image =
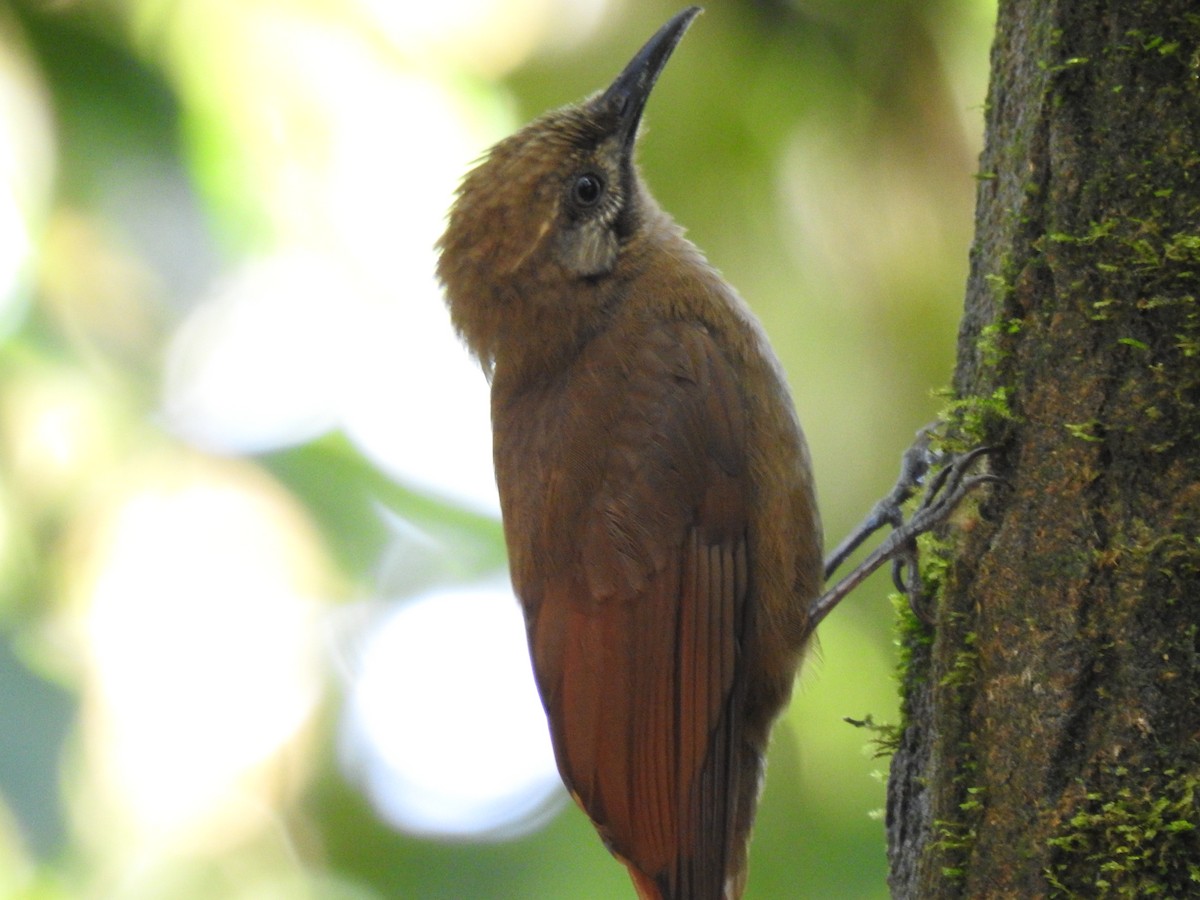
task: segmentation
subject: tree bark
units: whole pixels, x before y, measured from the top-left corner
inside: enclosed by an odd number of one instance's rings
[[[1179,897],[1200,895],[1200,280],[1200,7],[1192,0],[1000,0],[973,249],[950,416],[966,441],[996,445],[992,468],[1009,486],[987,491],[925,555],[935,625],[906,622],[905,723],[890,777],[887,821],[892,891],[896,897]]]

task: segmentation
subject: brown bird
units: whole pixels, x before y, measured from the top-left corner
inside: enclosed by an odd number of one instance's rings
[[[640,898],[687,900],[738,898],[745,884],[747,848],[771,724],[789,697],[800,658],[815,624],[809,607],[822,591],[822,540],[808,452],[779,363],[751,311],[649,194],[632,159],[643,108],[661,70],[699,8],[681,11],[655,34],[607,89],[576,105],[548,113],[495,146],[463,182],[440,244],[439,271],[454,325],[491,380],[495,464],[513,583],[524,610],[532,659],[562,778],[609,848],[627,866]]]

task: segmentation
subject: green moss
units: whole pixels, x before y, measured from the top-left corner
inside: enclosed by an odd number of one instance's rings
[[[899,746],[899,740],[908,726],[910,718],[909,697],[915,686],[921,683],[928,668],[926,660],[935,634],[914,612],[907,596],[898,592],[891,592],[889,598],[895,612],[895,641],[897,646],[896,683],[900,701],[900,720],[895,727],[896,744],[893,750]]]
[[[950,579],[955,549],[952,543],[933,534],[918,537],[918,560],[922,589],[922,602],[939,623],[936,631],[914,614],[905,595],[893,594],[892,601],[897,613],[897,626],[900,649],[898,673],[902,703],[901,709],[907,723],[908,697],[916,685],[933,670],[929,657],[933,653],[935,640],[952,643],[957,649],[945,675],[932,690],[952,692],[963,698],[974,681],[978,659],[975,633],[968,631],[959,635],[966,625],[963,613],[943,609],[942,596]],[[932,837],[925,850],[936,858],[942,878],[951,883],[959,883],[964,879],[968,861],[977,838],[976,819],[980,811],[979,790],[968,782],[975,777],[976,767],[970,742],[964,739],[953,742],[957,749],[952,788],[963,799],[959,804],[960,817],[934,820]]]
[[[944,593],[955,580],[955,560],[959,550],[954,541],[927,534],[918,538],[920,572],[927,602],[937,621],[936,633],[907,610],[902,597],[897,598],[902,626],[902,654],[940,657],[940,663],[925,658],[916,664],[921,673],[940,672],[936,685],[929,687],[942,698],[936,701],[940,707],[963,708],[969,705],[977,683],[979,668],[978,635],[967,612],[948,608],[943,601]],[[945,881],[957,885],[964,881],[977,841],[985,788],[977,784],[978,770],[975,747],[970,732],[957,730],[968,717],[950,712],[943,722],[951,728],[942,735],[948,750],[940,763],[953,772],[948,788],[953,799],[943,808],[956,813],[933,821],[933,835],[926,848]],[[915,679],[909,671],[904,683],[911,692]]]
[[[898,725],[876,722],[871,714],[867,714],[863,719],[855,719],[851,717],[843,717],[843,721],[858,729],[864,729],[870,734],[869,743],[872,749],[872,756],[876,759],[889,756],[895,753],[899,747],[904,728]]]
[[[1150,349],[1150,345],[1136,338],[1130,337],[1118,338],[1117,343],[1130,347],[1136,350],[1146,351]]]
[[[986,787],[969,787],[966,789],[967,799],[958,805],[962,812],[972,812],[982,810],[983,804],[981,799],[986,792]]]
[[[929,845],[931,850],[938,853],[943,861],[940,870],[943,877],[951,883],[960,883],[965,879],[966,867],[965,863],[977,839],[976,828],[958,822],[943,820],[935,820],[934,825],[935,836]]]
[[[1011,355],[1011,337],[1020,333],[1023,323],[1021,319],[1009,318],[990,323],[982,328],[977,343],[977,350],[982,364],[990,368],[996,368]],[[1001,276],[988,276],[987,280],[997,298],[1003,301],[1008,293],[1013,289]]]
[[[1121,766],[1112,766],[1098,776],[1105,788],[1087,792],[1079,809],[1048,842],[1054,849],[1053,860],[1044,873],[1052,889],[1051,897],[1076,898],[1116,897],[1186,897],[1200,892],[1200,773],[1170,769],[1160,772],[1146,768],[1133,772]]]
[[[897,666],[897,678],[902,687],[907,682],[914,652],[918,648],[927,648],[933,642],[933,632],[914,612],[907,596],[898,592],[893,592],[888,596],[896,615],[895,623],[896,641],[898,647]]]
[[[963,637],[962,645],[957,651],[948,670],[939,682],[940,686],[954,688],[972,685],[976,677],[978,666],[978,652],[976,648],[979,636],[974,632],[967,632]]]
[[[977,818],[983,810],[982,798],[986,792],[986,787],[967,784],[967,775],[974,775],[975,768],[971,763],[960,767],[954,781],[964,799],[959,805],[959,810],[963,814],[961,819],[939,819],[934,821],[934,837],[928,846],[930,851],[938,855],[942,876],[950,882],[961,883],[969,867],[969,861],[978,840]]]
[[[1099,420],[1094,419],[1089,421],[1080,423],[1064,423],[1063,427],[1073,437],[1084,442],[1102,442],[1104,439],[1102,435],[1103,427]]]
[[[1164,259],[1177,262],[1200,262],[1200,235],[1181,232],[1174,235],[1163,247],[1162,253]]]
[[[951,452],[965,452],[979,446],[998,443],[1016,419],[1009,402],[1011,388],[1000,386],[988,395],[971,395],[949,400],[941,411],[940,420],[947,423],[943,440],[943,448]]]

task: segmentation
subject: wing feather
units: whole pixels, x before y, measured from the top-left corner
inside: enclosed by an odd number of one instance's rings
[[[572,564],[556,567],[537,589],[537,614],[530,624],[531,649],[564,780],[613,850],[631,866],[640,890],[652,883],[665,898],[721,899],[732,843],[745,837],[731,833],[739,783],[738,759],[741,692],[738,688],[738,664],[750,589],[747,527],[751,500],[746,470],[744,405],[728,362],[702,325],[675,323],[651,329],[629,358],[614,426],[591,451],[602,455],[603,465],[575,535]],[[586,370],[577,383],[589,385]]]

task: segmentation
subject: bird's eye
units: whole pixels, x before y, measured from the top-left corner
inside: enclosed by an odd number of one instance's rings
[[[575,180],[572,187],[572,197],[577,204],[582,207],[589,207],[595,204],[601,197],[604,189],[604,183],[599,175],[590,172],[579,175]]]

